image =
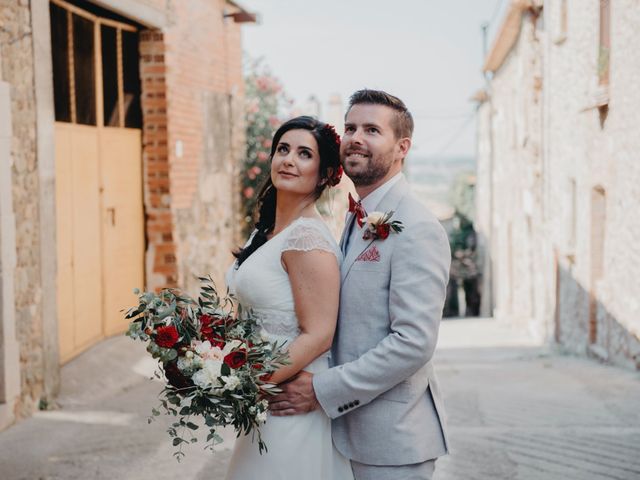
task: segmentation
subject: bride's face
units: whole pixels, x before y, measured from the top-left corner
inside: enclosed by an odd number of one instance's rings
[[[314,192],[319,182],[319,174],[320,160],[317,142],[309,131],[302,129],[288,130],[279,140],[271,164],[271,180],[278,191],[286,191],[303,195],[308,195]]]

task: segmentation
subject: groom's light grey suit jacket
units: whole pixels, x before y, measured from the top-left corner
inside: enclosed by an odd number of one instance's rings
[[[405,228],[401,233],[391,233],[387,239],[365,241],[358,226],[354,225],[357,234],[352,236],[341,269],[342,284],[338,325],[332,348],[332,368],[314,376],[313,382],[316,395],[321,406],[332,419],[333,440],[338,450],[347,457],[358,462],[373,465],[403,465],[424,462],[447,453],[446,421],[439,389],[431,361],[435,350],[444,301],[450,263],[450,251],[446,233],[438,221],[409,190],[408,183],[402,177],[385,195],[376,209],[381,212],[395,210],[392,220],[401,220]]]

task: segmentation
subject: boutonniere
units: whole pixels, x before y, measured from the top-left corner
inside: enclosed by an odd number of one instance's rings
[[[400,233],[404,228],[402,221],[390,221],[395,211],[389,211],[387,212],[370,212],[363,220],[363,228],[364,230],[363,239],[367,240],[386,239],[391,232],[396,233]]]

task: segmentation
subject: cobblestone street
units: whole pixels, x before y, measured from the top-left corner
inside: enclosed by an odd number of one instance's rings
[[[464,320],[443,321],[437,366],[444,393],[450,423],[452,454],[438,461],[436,480],[472,479],[545,480],[640,479],[640,377],[638,373],[598,364],[594,361],[558,355],[506,330],[492,320]],[[177,465],[171,454],[173,450],[165,433],[166,417],[147,426],[147,417],[160,385],[146,379],[153,368],[142,348],[125,337],[105,341],[63,368],[63,392],[58,400],[62,409],[39,413],[0,433],[0,476],[1,480],[116,479],[222,479],[234,437],[229,435],[222,449],[213,455],[194,446],[188,449],[186,460]]]
[[[439,375],[444,387],[452,435],[452,454],[438,461],[437,480],[505,479],[532,480],[639,479],[640,473],[640,374],[598,364],[593,361],[551,354],[548,350],[529,345],[526,339],[517,339],[487,320],[459,320],[444,323],[438,367]]]

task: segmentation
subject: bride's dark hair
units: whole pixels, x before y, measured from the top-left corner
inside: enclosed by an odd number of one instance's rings
[[[275,133],[271,145],[270,162],[274,155],[281,138],[287,131],[301,129],[309,131],[315,139],[318,145],[320,161],[319,172],[320,181],[314,192],[316,201],[328,186],[333,186],[339,183],[342,172],[339,155],[340,139],[333,126],[329,125],[309,116],[300,116],[289,120],[281,125]],[[277,191],[269,175],[258,194],[256,209],[258,213],[258,219],[255,225],[256,232],[251,241],[245,248],[239,249],[233,253],[237,260],[237,268],[254,252],[267,241],[267,236],[274,230],[276,207]]]

